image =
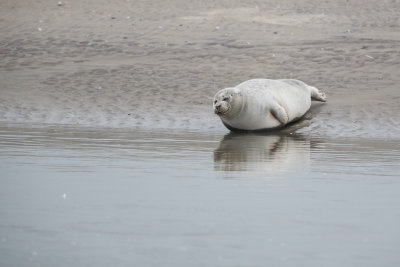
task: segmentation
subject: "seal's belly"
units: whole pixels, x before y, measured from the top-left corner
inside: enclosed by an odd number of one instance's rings
[[[242,111],[240,115],[230,119],[222,119],[224,123],[232,128],[246,130],[256,130],[274,128],[281,126],[281,123],[273,116],[268,107],[263,106],[259,105],[253,103],[252,108],[246,108]],[[254,107],[257,106],[257,108]]]
[[[271,101],[270,96],[266,97],[261,96],[257,98],[249,99],[247,104],[240,114],[232,118],[226,119],[227,118],[222,119],[225,125],[227,125],[234,129],[251,130],[259,130],[279,127],[283,125],[274,115],[271,111]],[[273,101],[277,101],[285,111],[288,117],[288,123],[302,117],[309,109],[311,105],[311,99],[305,95],[290,95],[283,97],[275,96]]]

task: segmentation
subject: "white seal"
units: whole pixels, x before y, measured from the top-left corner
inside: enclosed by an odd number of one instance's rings
[[[311,100],[326,102],[326,98],[325,93],[321,92],[316,88],[308,85],[301,81],[292,79],[271,80],[269,79],[254,79],[243,82],[235,87],[222,89],[215,95],[213,105],[215,113],[219,116],[226,127],[231,130],[261,130],[281,127],[300,118],[311,108]]]

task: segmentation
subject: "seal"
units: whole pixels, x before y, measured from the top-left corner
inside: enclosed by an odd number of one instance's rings
[[[225,126],[232,131],[239,130],[244,130],[248,131],[272,129],[282,127],[301,118],[311,107],[311,100],[326,102],[326,94],[313,87],[301,81],[293,79],[282,79],[278,80],[264,79],[252,79],[239,84],[235,87],[227,88],[221,90],[215,95],[213,105],[215,114],[219,116]]]

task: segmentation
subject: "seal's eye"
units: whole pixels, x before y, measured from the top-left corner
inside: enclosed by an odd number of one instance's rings
[[[217,100],[214,100],[214,104],[218,103],[217,102]]]
[[[226,97],[222,100],[224,101],[228,101],[229,99],[230,98]]]

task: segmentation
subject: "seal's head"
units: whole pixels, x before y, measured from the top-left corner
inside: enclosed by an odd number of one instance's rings
[[[214,109],[214,113],[218,115],[218,116],[222,116],[229,112],[231,108],[231,103],[233,99],[233,96],[234,92],[233,88],[225,88],[227,89],[223,89],[216,93],[214,97],[213,107]]]
[[[214,97],[213,107],[214,109],[215,114],[216,114],[221,117],[225,116],[232,112],[237,103],[238,93],[236,89],[234,88],[225,88],[216,93]]]

